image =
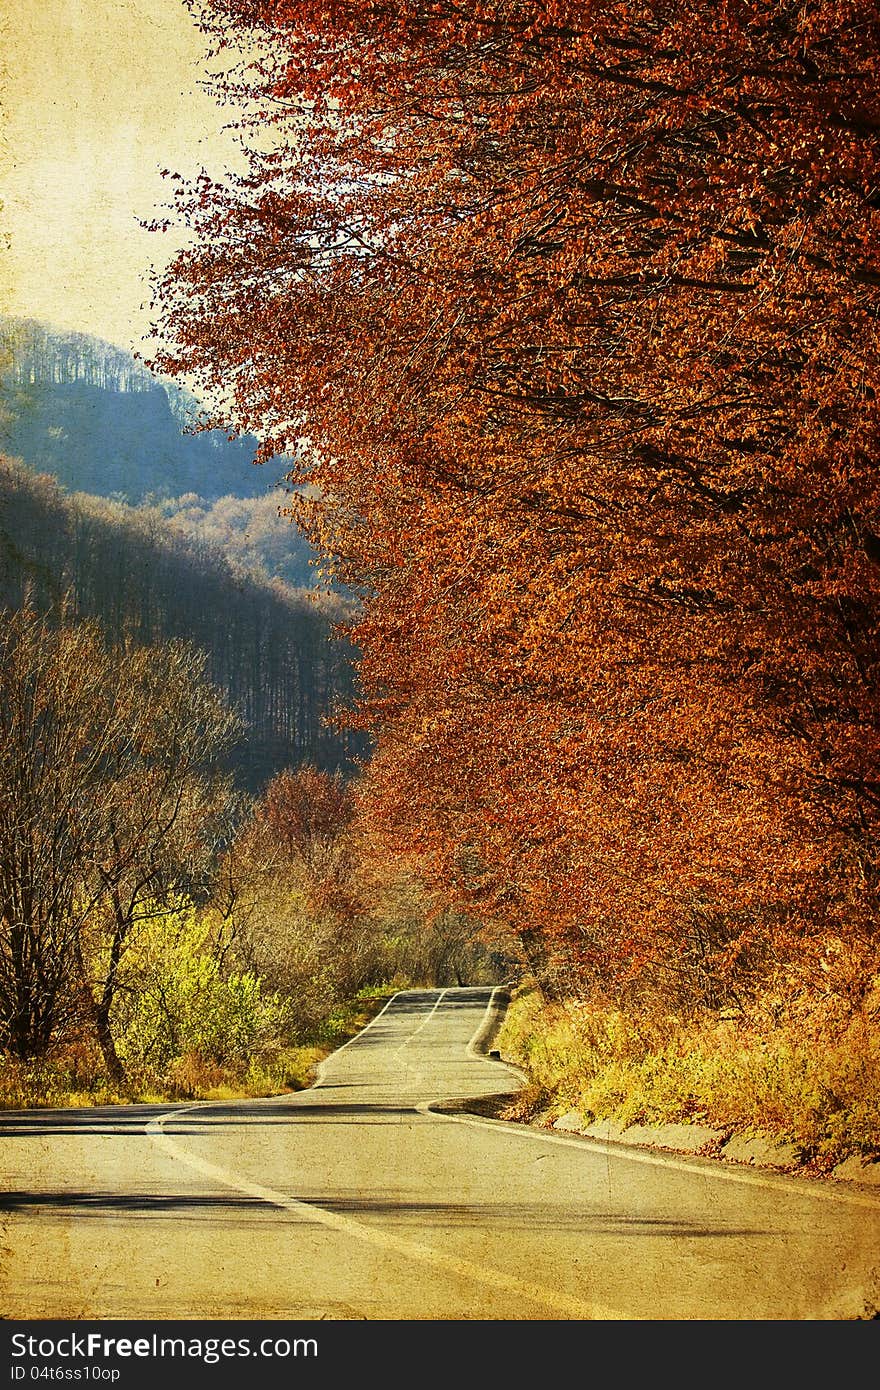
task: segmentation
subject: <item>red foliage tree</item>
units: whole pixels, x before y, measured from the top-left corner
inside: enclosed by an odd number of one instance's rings
[[[256,824],[264,830],[269,844],[276,846],[287,859],[299,859],[307,866],[311,866],[351,823],[354,810],[353,794],[339,774],[326,773],[312,767],[305,766],[280,772],[269,783],[261,801],[257,803]]]
[[[880,537],[877,437],[879,22],[869,1],[766,5],[758,2],[476,3],[209,0],[202,23],[222,43],[257,51],[255,63],[220,84],[224,98],[242,103],[252,171],[243,179],[179,190],[178,211],[198,233],[161,286],[162,369],[193,374],[223,405],[226,424],[260,433],[267,455],[307,440],[292,479],[319,492],[299,513],[346,582],[362,587],[363,717],[380,739],[370,775],[385,817],[437,858],[445,878],[576,973],[668,969],[712,1002],[756,969],[814,956],[842,938],[870,950],[878,903],[878,592]]]

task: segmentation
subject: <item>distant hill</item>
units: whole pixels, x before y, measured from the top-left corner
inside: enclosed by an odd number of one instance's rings
[[[333,630],[346,627],[347,606],[335,596],[303,592],[247,571],[204,540],[185,535],[151,508],[130,508],[120,502],[63,492],[50,476],[37,474],[19,461],[0,458],[0,609],[29,605],[56,620],[95,619],[110,643],[147,645],[178,637],[195,643],[207,652],[210,676],[242,714],[247,731],[230,764],[242,785],[256,792],[280,768],[307,762],[329,769],[349,769],[366,748],[362,736],[336,732],[325,720],[337,707],[351,702],[355,679],[350,644]]]
[[[92,335],[59,330],[39,321],[0,316],[0,451],[56,478],[68,491],[116,500],[131,506],[145,504],[157,509],[180,533],[207,540],[253,570],[300,587],[315,586],[314,550],[295,528],[277,517],[277,508],[289,500],[284,485],[285,460],[264,466],[253,463],[258,440],[249,435],[231,441],[222,430],[187,432],[199,418],[200,405],[188,392],[154,377],[132,355]]]
[[[246,733],[231,762],[240,783],[256,791],[280,768],[307,761],[329,769],[350,768],[366,747],[361,736],[336,733],[325,721],[333,708],[350,700],[354,681],[353,654],[347,642],[331,637],[335,624],[345,624],[348,607],[340,596],[316,593],[315,553],[301,534],[276,511],[290,499],[281,485],[285,465],[254,466],[255,438],[230,441],[223,431],[185,432],[184,426],[198,417],[198,403],[184,391],[156,379],[127,352],[90,335],[62,332],[40,322],[0,317],[0,609],[31,605],[54,618],[97,620],[111,643],[151,644],[177,636],[194,642],[208,653],[210,675],[244,716]]]
[[[155,378],[129,354],[91,335],[60,332],[38,321],[0,318],[0,444],[5,452],[57,477],[69,490],[116,498],[133,506],[148,498],[169,498],[192,492],[209,501],[226,495],[253,497],[264,494],[284,477],[283,461],[273,469],[253,464],[257,442],[251,435],[230,441],[224,432],[184,433],[184,427],[198,419],[198,404],[186,393]]]

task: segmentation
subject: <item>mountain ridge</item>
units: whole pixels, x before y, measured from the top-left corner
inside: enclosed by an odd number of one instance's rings
[[[0,316],[0,452],[54,478],[66,491],[120,502],[132,507],[149,506],[193,538],[208,539],[237,562],[298,587],[316,587],[315,551],[297,529],[277,516],[291,493],[285,484],[286,461],[281,457],[273,464],[256,464],[257,438],[248,435],[233,439],[221,429],[197,429],[205,411],[191,392],[152,373],[129,352],[91,334],[57,329],[43,321]]]
[[[117,497],[133,506],[154,497],[166,498],[194,492],[210,501],[224,495],[257,496],[283,481],[285,462],[279,459],[276,473],[254,462],[258,441],[250,435],[232,438],[220,429],[197,429],[202,406],[189,392],[150,373],[132,354],[88,333],[58,331],[42,321],[0,317],[0,444],[6,453],[53,475],[70,490]]]

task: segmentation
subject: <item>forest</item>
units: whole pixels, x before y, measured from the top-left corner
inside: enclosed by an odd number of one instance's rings
[[[362,697],[351,722],[376,741],[367,776],[375,833],[417,849],[433,885],[505,938],[532,982],[510,1024],[510,1046],[561,1063],[535,1069],[536,1105],[563,1093],[585,1114],[698,1115],[783,1128],[815,1159],[878,1146],[878,609],[880,506],[877,469],[879,16],[869,0],[695,3],[655,0],[380,4],[370,0],[206,0],[198,14],[214,49],[261,55],[215,74],[217,99],[238,108],[250,172],[224,181],[172,182],[172,220],[196,233],[158,286],[161,373],[194,381],[232,431],[256,434],[266,461],[306,439],[291,468],[301,525],[363,606],[353,631]]]
[[[272,1092],[306,1084],[318,1058],[368,1016],[396,985],[414,979],[461,979],[498,970],[473,921],[427,888],[411,855],[388,862],[374,850],[357,773],[365,736],[333,726],[334,711],[352,699],[353,677],[347,605],[337,598],[300,592],[235,567],[220,551],[188,539],[155,512],[65,491],[18,461],[0,460],[0,911],[0,1105],[19,1105]]]
[[[235,564],[219,548],[182,531],[156,512],[82,494],[67,495],[48,475],[37,475],[17,461],[0,459],[0,603],[15,610],[27,605],[42,613],[97,621],[110,645],[150,645],[174,639],[192,642],[207,654],[206,675],[242,717],[244,734],[231,755],[240,783],[255,791],[283,767],[305,761],[328,770],[350,768],[367,747],[362,735],[334,730],[327,721],[353,693],[352,650],[344,632],[349,616],[341,599],[299,590]]]

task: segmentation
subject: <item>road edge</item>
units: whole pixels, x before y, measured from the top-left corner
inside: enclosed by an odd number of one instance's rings
[[[686,1154],[664,1146],[592,1136],[572,1131],[561,1134],[526,1121],[487,1116],[474,1107],[480,1102],[503,1099],[514,1094],[510,1089],[468,1098],[426,1101],[416,1106],[421,1113],[486,1128],[495,1128],[564,1146],[584,1148],[655,1166],[667,1166],[704,1175],[716,1175],[724,1180],[810,1195],[819,1200],[837,1201],[873,1209],[880,1206],[880,1193],[852,1179],[830,1179],[806,1173],[783,1172],[768,1166],[737,1164],[713,1154]],[[524,1070],[489,1049],[498,1031],[511,998],[509,987],[500,984],[494,988],[484,1017],[467,1046],[468,1055],[490,1060],[527,1084],[531,1079]]]

